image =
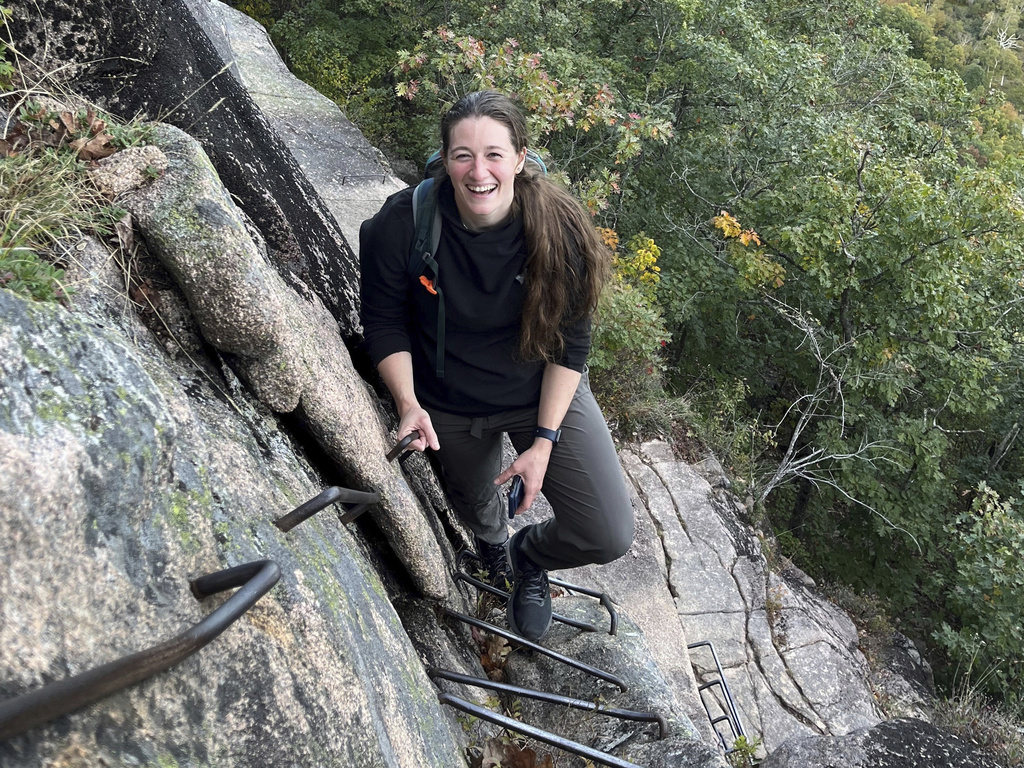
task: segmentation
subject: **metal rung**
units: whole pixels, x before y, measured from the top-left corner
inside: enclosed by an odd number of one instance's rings
[[[273,522],[282,532],[287,532],[332,504],[341,501],[343,508],[346,503],[356,505],[347,509],[340,519],[342,523],[346,524],[354,520],[373,504],[380,501],[380,494],[376,492],[363,492],[334,486],[327,489],[280,518]]]
[[[389,463],[400,456],[399,463],[403,464],[413,453],[407,449],[409,445],[421,436],[418,430],[407,435],[392,448],[386,455],[386,459]]]
[[[549,582],[554,585],[559,586],[573,592],[578,592],[593,597],[598,598],[600,603],[609,613],[611,625],[609,634],[613,636],[617,634],[617,614],[611,597],[606,593],[601,592],[556,578],[550,577]]]
[[[441,679],[472,686],[484,688],[514,695],[567,706],[625,720],[640,722],[657,722],[659,726],[659,740],[668,736],[668,721],[660,714],[605,707],[595,702],[583,700],[494,681],[486,678],[479,678],[452,671],[428,668],[427,673],[432,680]]]
[[[459,571],[455,576],[456,580],[468,583],[480,590],[505,600],[511,598],[509,593],[463,572]],[[597,627],[588,623],[573,619],[556,613],[552,613],[552,619],[587,632],[595,632],[599,631]]]
[[[600,599],[600,603],[608,611],[610,618],[610,625],[609,634],[613,636],[617,635],[617,615],[610,597],[606,594],[549,576],[549,583],[566,589]],[[459,554],[457,560],[457,567],[461,571],[464,567],[463,561],[467,558],[482,562],[477,554],[465,548]],[[562,617],[556,617],[558,621],[589,631],[598,631],[595,626]],[[508,597],[507,593],[487,585],[484,590],[496,595]],[[474,586],[478,586],[478,580],[473,581]]]
[[[553,651],[507,630],[500,628],[478,619],[459,613],[447,608],[442,608],[445,614],[460,621],[516,642],[523,646],[549,657],[554,660],[616,685],[623,692],[628,690],[626,684],[619,678],[609,673]]]
[[[714,680],[697,687],[699,692],[709,688],[717,686],[719,687],[723,686],[721,680]]]
[[[0,703],[0,742],[92,703],[176,665],[214,640],[272,588],[280,578],[280,568],[274,561],[262,560],[234,567],[201,577],[191,583],[191,592],[198,599],[235,587],[239,590],[205,618],[168,641]]]
[[[722,721],[728,722],[733,736],[733,741],[745,735],[740,718],[720,661],[713,645],[710,641],[701,641],[687,645],[688,651],[701,647],[708,647],[712,655],[719,678],[698,686],[699,694],[708,689],[716,686],[720,687],[726,704],[724,709],[725,714],[718,717],[713,716],[704,696],[700,695],[700,699],[714,731],[726,753],[734,752],[734,748],[727,746],[725,739],[715,726]]]
[[[542,742],[581,756],[597,763],[615,768],[643,768],[636,764],[586,746],[486,709],[449,694],[441,693],[439,697],[439,701],[483,720],[499,725],[508,730],[517,732]]]

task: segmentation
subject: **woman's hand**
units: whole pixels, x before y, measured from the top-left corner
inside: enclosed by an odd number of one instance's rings
[[[433,428],[429,414],[417,404],[408,408],[401,416],[397,433],[397,440],[401,441],[404,437],[415,431],[419,432],[419,438],[411,442],[408,446],[408,450],[424,451],[428,446],[435,451],[439,449],[439,441]]]
[[[537,439],[531,447],[525,451],[507,468],[494,480],[495,485],[500,485],[506,482],[515,475],[519,475],[523,478],[524,488],[524,496],[521,504],[515,513],[520,514],[528,510],[536,496],[541,490],[551,454],[552,443],[544,439]]]
[[[419,431],[420,437],[409,444],[408,450],[424,451],[428,446],[434,450],[439,450],[439,442],[428,414],[420,405],[415,394],[411,356],[409,352],[401,351],[392,354],[382,360],[378,365],[378,370],[394,399],[400,420],[397,435],[398,441],[415,431]]]

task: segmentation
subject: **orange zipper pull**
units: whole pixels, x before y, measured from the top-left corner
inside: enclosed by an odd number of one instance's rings
[[[433,281],[429,279],[424,275],[421,275],[419,279],[420,283],[424,286],[429,293],[433,295],[437,295],[437,291],[433,288]]]

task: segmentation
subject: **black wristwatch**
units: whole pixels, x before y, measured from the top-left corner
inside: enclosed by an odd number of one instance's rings
[[[562,430],[553,430],[538,426],[534,431],[534,438],[538,437],[550,440],[554,445],[558,444]]]

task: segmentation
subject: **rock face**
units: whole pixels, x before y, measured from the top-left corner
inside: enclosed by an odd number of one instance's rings
[[[14,0],[7,5],[13,13],[9,28],[21,54],[33,59],[40,72],[58,72],[74,80],[74,89],[126,120],[141,114],[178,126],[200,141],[225,184],[257,225],[281,274],[297,289],[314,289],[337,321],[346,341],[358,337],[358,270],[351,251],[333,216],[255,101],[230,71],[230,61],[223,58],[196,18],[203,12],[199,0],[110,0],[85,6],[63,0],[48,0],[45,4]]]
[[[882,720],[867,682],[868,668],[858,646],[857,630],[845,614],[800,583],[769,572],[757,538],[739,522],[726,494],[716,494],[705,480],[672,456],[666,445],[648,444],[627,469],[644,499],[667,494],[672,503],[648,504],[664,546],[670,588],[689,642],[712,641],[749,734],[760,737],[768,752],[793,735],[843,734]],[[695,652],[691,655],[702,680],[715,673],[707,654]]]
[[[167,125],[154,129],[154,142],[168,156],[167,169],[161,178],[121,197],[150,247],[182,289],[204,337],[218,349],[234,355],[247,383],[267,406],[281,414],[299,410],[307,426],[356,489],[378,491],[383,499],[372,510],[421,592],[439,600],[447,595],[449,582],[438,540],[400,474],[383,459],[389,447],[366,386],[355,372],[332,319],[314,294],[306,300],[291,290],[262,257],[202,149],[190,136]],[[119,156],[114,154],[104,166],[116,166]]]
[[[875,727],[862,729],[843,739],[821,737],[787,742],[761,763],[762,768],[921,768],[925,766],[948,768],[997,768],[999,763],[978,751],[963,740],[942,731],[923,721],[910,719],[899,719],[881,723]]]
[[[359,225],[377,212],[387,197],[407,186],[392,174],[381,154],[343,114],[334,103],[292,75],[278,56],[262,25],[244,14],[216,0],[192,0],[192,10],[225,61],[232,62],[231,71],[258,105],[276,133],[282,139],[337,221],[349,245],[357,252]]]
[[[216,374],[183,358],[174,362],[124,306],[122,294],[97,288],[93,316],[30,303],[0,289],[0,486],[2,620],[0,624],[0,690],[5,699],[163,641],[202,619],[219,598],[198,604],[188,590],[189,579],[232,565],[269,557],[281,566],[282,581],[218,640],[173,669],[92,706],[0,744],[0,766],[85,765],[232,765],[462,766],[461,745],[376,574],[367,565],[365,544],[325,513],[285,536],[272,525],[273,518],[321,490],[316,474],[287,434],[240,387],[228,395]],[[101,261],[83,270],[97,276],[109,273]],[[120,302],[105,305],[104,294]]]
[[[682,702],[689,702],[688,717],[712,739],[699,696],[703,695],[714,716],[722,714],[722,700],[712,688],[699,695],[694,685],[719,679],[709,647],[701,646],[688,651],[686,646],[709,640],[718,656],[748,738],[759,739],[768,753],[792,737],[845,734],[878,723],[885,717],[875,704],[866,661],[858,648],[858,632],[848,617],[797,578],[785,578],[770,571],[755,534],[738,520],[736,502],[724,488],[724,476],[711,472],[716,488],[695,470],[675,458],[667,444],[654,442],[620,452],[624,469],[636,492],[636,537],[632,549],[618,562],[596,568],[590,567],[560,574],[564,578],[610,593],[633,618],[648,639],[651,652]],[[733,736],[724,722],[718,729],[730,745]],[[540,508],[531,515],[547,514]]]

